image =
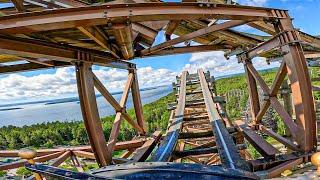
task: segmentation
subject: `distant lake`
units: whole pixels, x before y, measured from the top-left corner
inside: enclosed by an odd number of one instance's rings
[[[63,102],[57,101],[60,103],[50,103],[46,102],[25,104],[21,105],[0,107],[0,127],[11,125],[18,126],[30,125],[39,123],[48,122],[59,121],[63,122],[70,121],[78,121],[83,120],[79,102],[77,101],[67,102]],[[141,95],[142,103],[145,104],[152,102],[172,92],[172,88],[169,86],[163,86],[141,91]],[[114,114],[115,112],[113,108],[102,96],[97,97],[97,101],[100,117],[103,117]],[[127,103],[127,108],[133,108],[132,97],[130,93]],[[117,93],[113,96],[119,102],[122,94]]]

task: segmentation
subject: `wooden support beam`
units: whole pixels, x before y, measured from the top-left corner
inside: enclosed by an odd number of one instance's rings
[[[239,130],[239,131],[243,132],[244,137],[248,140],[251,145],[264,157],[269,158],[274,158],[276,154],[280,153],[280,152],[265,140],[249,127],[241,121],[236,121],[237,127]]]
[[[165,32],[166,40],[168,40],[166,41],[171,40],[171,36],[174,32],[175,30],[179,25],[181,21],[182,20],[172,20],[171,22],[170,20],[166,27]]]
[[[292,150],[297,151],[299,150],[298,146],[295,144],[290,140],[280,135],[273,131],[269,128],[264,127],[266,126],[260,125],[259,127],[260,131],[269,136],[273,138],[284,145]]]
[[[293,167],[298,165],[302,163],[303,163],[303,158],[298,158],[300,159],[291,160],[283,163],[268,170],[267,169],[267,174],[266,178],[268,179],[273,178],[280,176],[280,174],[284,171],[289,169],[289,170],[293,168]]]
[[[81,32],[90,38],[102,47],[108,52],[112,54],[115,58],[119,59],[120,57],[114,52],[113,51],[110,46],[106,37],[102,34],[96,28],[98,27],[77,27]]]
[[[142,162],[146,160],[157,144],[160,140],[161,136],[162,136],[161,131],[155,131],[153,134],[151,139],[146,141],[140,148],[136,149],[132,158],[131,159],[132,161],[137,162]]]
[[[68,63],[78,61],[86,62],[104,66],[108,66],[120,68],[124,69],[128,69],[133,66],[131,63],[123,61],[113,59],[115,58],[108,53],[90,49],[83,48],[62,44],[47,42],[31,39],[22,38],[0,35],[0,54],[8,54],[18,56],[18,57],[33,58],[37,59],[40,58],[57,61],[68,62]],[[90,56],[90,61],[79,58],[79,52],[86,55]]]
[[[121,108],[121,111],[116,112],[116,114],[114,122],[111,130],[110,135],[107,146],[109,155],[110,156],[112,157],[112,154],[114,150],[114,147],[116,143],[120,129],[120,127],[122,120],[122,116],[126,109],[125,108],[125,107],[129,93],[131,87],[133,82],[134,74],[130,73],[129,72],[128,78],[119,104]],[[111,163],[111,159],[110,158],[110,162],[107,163]]]
[[[113,107],[116,111],[116,112],[120,112],[122,111],[122,107],[120,105],[114,98],[111,93],[107,90],[100,80],[93,74],[94,84],[94,85],[97,89],[102,95]],[[126,112],[122,112],[124,113],[122,114],[124,119],[141,134],[143,134],[145,133],[144,129],[140,127],[138,123],[133,120]]]
[[[287,44],[281,48],[282,52],[286,53],[283,58],[287,65],[287,69],[291,87],[293,99],[293,103],[295,108],[296,122],[298,127],[302,129],[299,133],[297,141],[300,146],[302,151],[307,152],[311,151],[316,149],[317,143],[316,115],[315,111],[310,78],[306,62],[301,44],[299,41],[301,40],[300,34],[294,28],[292,24],[292,20],[288,18],[279,21],[277,28],[283,31],[289,31],[292,33],[288,34],[288,41],[286,41]],[[290,43],[292,42],[297,42],[299,43]]]
[[[286,63],[285,61],[282,61],[280,66],[278,70],[274,81],[270,90],[270,96],[276,96],[287,74],[287,70]]]
[[[132,59],[134,56],[133,39],[132,34],[132,30],[131,25],[124,25],[118,24],[120,25],[115,25],[112,27],[113,31],[113,34],[119,47],[123,57],[127,60]]]
[[[45,31],[57,29],[64,29],[82,26],[87,26],[102,25],[106,24],[105,9],[108,9],[107,17],[112,24],[128,22],[128,17],[130,17],[130,22],[152,21],[171,20],[190,20],[207,18],[226,19],[237,20],[242,19],[254,21],[268,19],[280,19],[289,17],[285,13],[281,13],[280,16],[276,14],[272,14],[272,11],[284,12],[285,11],[266,8],[257,8],[241,6],[214,4],[214,7],[206,8],[199,8],[199,3],[170,3],[155,2],[151,3],[135,3],[129,7],[125,4],[106,4],[99,6],[93,6],[74,8],[69,8],[57,9],[50,11],[43,11],[30,13],[27,16],[19,14],[13,15],[9,17],[5,16],[0,18],[0,33],[17,33],[21,32],[30,33],[40,31]]]
[[[51,163],[50,165],[53,166],[57,167],[61,164],[68,158],[71,156],[71,151],[66,151],[62,154]]]
[[[221,45],[199,45],[197,46],[177,47],[171,47],[160,50],[149,55],[147,56],[162,56],[178,54],[190,53],[199,52],[217,51],[223,51],[227,49],[225,46]]]
[[[285,124],[291,132],[294,139],[297,139],[300,131],[298,127],[290,116],[285,110],[279,101],[276,96],[270,96],[270,94],[271,90],[259,74],[257,70],[255,69],[251,63],[246,63],[248,69],[252,75],[259,84],[259,85],[264,92],[268,97],[270,101],[271,106],[274,107],[274,108],[281,117]],[[279,72],[276,77],[276,81],[274,83],[273,88],[275,88],[274,91],[279,88],[284,78],[285,73],[284,69],[285,63],[281,68]],[[268,102],[264,105],[268,105],[269,104]],[[281,83],[278,82],[282,81],[281,82]],[[259,118],[261,117],[260,115]]]
[[[23,4],[23,0],[11,0],[11,1],[14,5],[16,9],[18,12],[22,12],[25,11],[25,8]]]
[[[263,79],[259,74],[258,72],[253,66],[251,62],[246,62],[245,65],[248,69],[251,74],[255,79],[257,83],[258,83],[260,87],[267,96],[269,95],[270,90],[268,86]]]
[[[54,61],[42,61],[39,59],[34,59],[30,58],[26,60],[29,62],[34,63],[46,66],[52,67],[56,66],[55,65]]]
[[[253,120],[257,119],[258,113],[259,115],[260,107],[259,98],[257,86],[255,78],[252,75],[249,70],[246,63],[244,66],[248,88],[249,98],[250,102],[251,116]],[[250,62],[245,62],[248,63]],[[258,123],[257,121],[256,123]]]
[[[272,107],[274,108],[281,118],[290,132],[290,133],[293,138],[294,139],[298,141],[300,137],[299,133],[301,132],[301,128],[296,124],[292,118],[284,108],[277,98],[275,97],[270,97],[270,102]]]
[[[136,117],[137,121],[138,124],[143,131],[142,134],[145,134],[146,130],[143,113],[143,109],[141,100],[140,91],[138,80],[137,70],[134,68],[130,69],[129,68],[129,72],[133,74],[133,81],[131,89],[133,103]]]
[[[104,166],[108,165],[111,161],[112,156],[110,154],[105,143],[106,142],[101,123],[97,106],[96,98],[94,90],[94,82],[92,74],[91,64],[83,63],[76,65],[76,72],[77,84],[81,108],[85,126],[87,131],[92,149],[95,155],[96,160],[99,166]]]
[[[148,55],[156,52],[174,45],[180,43],[184,42],[188,40],[191,40],[197,37],[210,33],[221,30],[237,26],[247,23],[247,21],[241,20],[231,20],[233,21],[228,21],[224,23],[219,24],[207,27],[204,28],[193,32],[176,38],[165,42],[147,49],[141,51],[141,55]]]
[[[96,160],[94,153],[83,151],[72,151],[75,156],[76,154],[76,156],[85,158],[90,159]]]
[[[256,116],[254,120],[255,120],[255,124],[260,124],[263,118],[263,117],[269,108],[271,103],[270,104],[270,100],[265,100],[267,101],[264,101],[260,110]]]
[[[0,170],[6,170],[18,168],[24,166],[27,161],[25,160],[21,160],[16,162],[11,163],[7,163],[3,164],[0,165]],[[57,152],[53,153],[42,156],[34,158],[34,161],[37,162],[43,162],[48,161],[52,159],[56,158],[63,154],[65,152]]]
[[[19,72],[31,71],[35,70],[48,69],[53,68],[57,68],[71,66],[72,64],[67,62],[53,61],[47,61],[44,63],[49,64],[53,64],[53,66],[48,66],[43,64],[37,63],[31,63],[19,64],[3,66],[0,66],[0,74],[14,73]]]

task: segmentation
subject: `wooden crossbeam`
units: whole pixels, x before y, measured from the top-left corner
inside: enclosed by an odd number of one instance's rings
[[[114,98],[111,93],[107,90],[99,79],[93,73],[94,83],[94,84],[97,89],[102,95],[113,107],[116,111],[117,112],[118,112],[122,111],[122,107],[120,105]],[[122,115],[124,119],[126,119],[129,124],[136,129],[139,133],[143,134],[146,132],[125,112],[124,111]]]
[[[162,136],[161,131],[155,131],[152,136],[152,139],[146,141],[140,148],[136,149],[132,158],[131,159],[132,161],[137,162],[142,162],[146,160],[156,145],[159,141],[161,137]]]
[[[73,154],[77,156],[86,158],[95,160],[96,159],[94,154],[90,152],[82,151],[72,151]]]
[[[61,164],[68,158],[71,156],[71,151],[65,151],[64,153],[59,156],[59,157],[54,160],[55,161],[50,164],[52,166],[53,166],[57,167]]]
[[[102,47],[107,51],[111,53],[114,57],[119,59],[120,57],[114,52],[113,51],[110,46],[107,39],[106,38],[101,32],[97,30],[97,27],[78,27],[77,29],[81,31],[84,34],[90,38]]]
[[[249,127],[241,121],[235,121],[236,124],[239,131],[243,132],[244,137],[248,140],[253,147],[264,157],[269,158],[271,157],[274,158],[276,154],[280,153],[280,152],[254,131]]]
[[[0,165],[0,170],[5,170],[18,168],[24,166],[27,161],[25,160],[21,160],[16,162],[11,163],[7,163],[3,164]],[[42,156],[34,158],[35,162],[43,162],[48,161],[52,159],[56,158],[63,154],[65,152],[56,152],[54,153],[53,153]]]
[[[228,21],[224,23],[219,24],[207,27],[204,28],[190,33],[176,38],[162,43],[158,45],[152,47],[141,51],[141,55],[148,55],[161,50],[179,43],[185,42],[185,41],[194,39],[194,38],[210,33],[221,30],[237,26],[247,23],[247,21],[241,20],[231,20],[233,21]]]
[[[245,64],[250,72],[258,83],[261,88],[267,96],[269,96],[270,103],[273,108],[274,106],[274,108],[280,116],[290,131],[292,135],[293,138],[296,139],[299,132],[298,126],[296,125],[291,117],[281,104],[278,99],[274,96],[270,96],[270,94],[271,90],[259,74],[257,70],[253,67],[252,63],[247,63]],[[279,84],[281,85],[282,82],[286,73],[284,70],[285,69],[285,65],[284,63],[281,67],[280,71],[277,75],[276,81],[274,82],[273,91],[274,91],[278,88],[280,88]],[[267,110],[263,108],[259,116],[259,120],[261,117],[262,113],[266,111]],[[265,108],[266,108],[269,103],[265,103]]]
[[[275,139],[279,142],[283,144],[287,147],[291,149],[292,150],[296,151],[299,150],[298,146],[288,139],[280,135],[273,131],[269,128],[264,127],[266,126],[260,125],[259,128],[261,131],[262,132]]]
[[[133,74],[131,73],[129,73],[128,78],[119,104],[121,108],[121,111],[117,112],[115,118],[110,134],[110,135],[107,146],[108,150],[108,151],[110,154],[111,157],[114,150],[114,147],[116,143],[117,138],[120,130],[120,128],[123,112],[125,112],[125,107],[129,93],[131,86],[133,82]]]
[[[255,118],[255,123],[258,124],[262,122],[260,121],[264,118],[263,117],[267,111],[270,106],[271,102],[270,104],[270,100],[265,100],[267,101],[264,101],[259,112],[258,113]]]
[[[295,166],[300,164],[303,163],[303,158],[298,158],[298,159],[287,161],[268,170],[267,171],[267,177],[266,177],[267,179],[272,178],[274,178],[280,176],[281,173],[286,170],[291,169]]]
[[[287,70],[286,63],[285,61],[282,61],[280,66],[278,70],[274,81],[270,90],[270,96],[276,96],[287,74]]]

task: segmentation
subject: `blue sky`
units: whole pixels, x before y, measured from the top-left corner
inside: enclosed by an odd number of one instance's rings
[[[223,52],[210,52],[208,53],[201,53],[174,55],[161,57],[139,58],[132,61],[137,64],[138,69],[139,82],[141,87],[146,87],[158,85],[169,84],[174,80],[175,76],[185,69],[192,71],[199,67],[209,70],[214,76],[220,76],[232,73],[237,73],[243,71],[242,66],[237,64],[235,57],[228,61],[223,58]],[[17,102],[44,99],[49,99],[74,96],[76,95],[76,90],[74,72],[74,68],[64,68],[58,70],[54,69],[19,73],[11,75],[0,75],[0,100],[7,102]],[[294,18],[294,26],[312,35],[320,35],[320,0],[237,0],[241,4],[261,6],[285,9],[289,10],[290,15]],[[126,79],[126,72],[108,68],[95,67],[94,70],[107,86],[110,91],[117,91],[121,89]],[[267,67],[261,58],[257,64],[257,68],[265,68]],[[159,33],[155,43],[159,43],[164,40],[163,33]],[[1,3],[0,7],[10,6],[10,3]],[[238,29],[252,32],[251,28],[238,28]]]

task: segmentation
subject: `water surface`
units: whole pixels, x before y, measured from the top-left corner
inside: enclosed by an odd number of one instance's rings
[[[82,120],[82,115],[79,102],[77,101],[69,102],[49,103],[47,102],[26,104],[13,106],[3,107],[0,108],[5,110],[0,111],[0,127],[9,125],[20,126],[28,125],[46,122],[61,121],[61,122],[68,121],[77,121]],[[152,89],[141,91],[141,95],[142,103],[145,104],[152,102],[170,93],[172,90],[170,86],[163,86]],[[97,97],[97,101],[100,117],[103,117],[109,115],[116,113],[115,112],[111,105],[107,103],[107,102],[102,96]],[[133,107],[131,93],[129,96],[127,103],[127,107],[128,109]],[[122,95],[118,93],[113,96],[119,102]]]

